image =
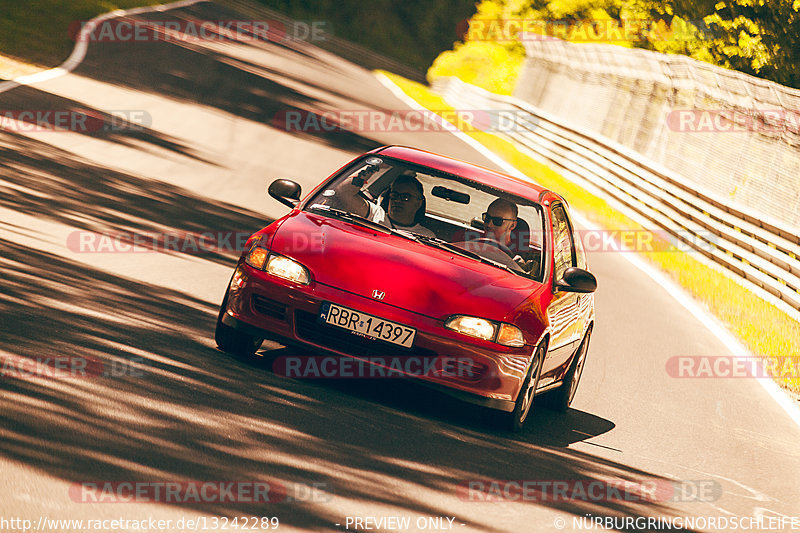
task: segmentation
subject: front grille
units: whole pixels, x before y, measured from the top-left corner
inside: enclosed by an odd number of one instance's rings
[[[253,295],[252,300],[253,308],[258,312],[265,315],[282,320],[286,320],[287,307],[286,305],[271,299],[257,295]]]
[[[295,314],[295,323],[298,336],[318,345],[359,357],[437,357],[437,352],[415,346],[408,348],[397,346],[383,341],[367,339],[353,334],[347,330],[328,325],[317,319],[318,315],[298,310]]]

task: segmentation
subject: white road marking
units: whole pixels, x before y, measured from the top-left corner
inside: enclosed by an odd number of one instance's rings
[[[686,309],[735,355],[755,359],[749,351],[714,317],[701,308],[689,294],[659,271],[630,250],[625,250],[632,253],[619,254],[658,284]],[[473,138],[458,130],[454,125],[440,117],[435,117],[456,136],[506,172],[511,175],[530,181],[528,177]],[[763,378],[757,380],[767,392],[800,428],[800,406],[770,378]],[[376,72],[377,79],[399,99],[413,109],[422,111],[426,109],[410,97],[386,76]],[[596,231],[602,229],[580,214],[573,211],[573,218],[581,225],[588,229]]]
[[[85,24],[76,38],[76,43],[71,54],[66,61],[57,67],[34,74],[22,76],[10,81],[0,82],[0,93],[24,85],[29,85],[57,78],[74,70],[85,58],[89,42],[87,36],[99,23],[113,18],[150,12],[160,12],[184,7],[210,0],[182,0],[172,3],[160,5],[139,7],[126,10],[115,10],[95,17]]]
[[[60,66],[49,70],[0,83],[0,93],[22,85],[27,85],[57,78],[74,70],[85,59],[89,41],[85,36],[100,22],[117,17],[152,12],[158,12],[185,7],[208,0],[182,0],[168,4],[141,7],[124,10],[117,10],[97,16],[83,27],[70,57]],[[730,332],[715,319],[699,307],[687,293],[632,253],[623,253],[622,256],[660,285],[715,335],[732,353],[749,357],[753,357]],[[528,180],[527,176],[488,149],[471,137],[460,131],[452,124],[439,117],[435,118],[448,127],[454,135],[511,175]],[[800,427],[800,406],[769,378],[758,380],[771,397],[778,403],[795,423]],[[385,75],[378,73],[376,78],[399,99],[411,108],[422,111],[427,109],[408,96]],[[573,217],[583,226],[593,230],[601,229],[577,213]]]

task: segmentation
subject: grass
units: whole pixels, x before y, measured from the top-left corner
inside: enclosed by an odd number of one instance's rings
[[[730,278],[696,259],[689,253],[677,251],[666,241],[655,236],[653,250],[640,253],[681,286],[715,316],[755,355],[783,368],[784,357],[800,357],[800,324],[789,316],[743,287]],[[464,131],[469,135],[535,181],[562,194],[574,209],[599,226],[610,230],[615,229],[642,231],[648,230],[618,211],[603,199],[594,195],[517,149],[514,144],[493,134],[484,132]],[[453,112],[452,108],[441,97],[430,92],[425,86],[387,72],[381,72],[421,105],[434,112]],[[776,383],[795,393],[800,393],[800,377],[795,372],[787,376],[776,376]]]
[[[449,49],[460,37],[460,22],[465,20],[475,12],[475,0],[451,0],[435,2],[398,2],[394,0],[320,0],[310,1],[284,0],[254,0],[254,2],[306,23],[320,24],[322,29],[334,35],[355,43],[424,72],[442,50]],[[87,21],[97,15],[117,9],[168,3],[174,0],[0,0],[0,54],[43,67],[53,67],[62,63],[69,55],[74,45],[69,30],[81,21]]]
[[[75,43],[69,31],[98,15],[114,10],[164,3],[157,0],[0,0],[0,53],[23,62],[46,67],[58,66],[70,55]]]
[[[644,252],[645,256],[701,302],[731,330],[754,354],[771,359],[788,356],[797,356],[800,352],[800,324],[717,271],[699,262],[689,254],[674,252]],[[69,29],[107,11],[163,3],[159,0],[28,0],[0,0],[0,53],[23,62],[18,63],[0,58],[0,66],[6,66],[19,74],[30,73],[27,63],[50,68],[61,64],[69,55],[74,45]],[[614,229],[644,230],[641,226],[618,212],[602,199],[595,196],[520,151],[511,143],[497,136],[483,132],[466,132],[471,136],[496,153],[527,175],[536,177],[536,181],[563,194],[574,208],[602,227]],[[385,73],[411,97],[430,110],[453,111],[443,99],[433,94],[424,86],[389,73]],[[780,385],[800,393],[800,377],[779,380]]]

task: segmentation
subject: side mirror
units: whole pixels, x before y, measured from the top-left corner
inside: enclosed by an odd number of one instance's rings
[[[597,281],[594,275],[586,270],[575,267],[569,267],[564,273],[563,278],[556,283],[556,289],[566,292],[585,293],[591,293],[595,291],[597,287]]]
[[[271,183],[268,189],[269,195],[285,205],[292,208],[296,207],[300,200],[301,196],[301,186],[297,183],[288,179],[277,179]]]

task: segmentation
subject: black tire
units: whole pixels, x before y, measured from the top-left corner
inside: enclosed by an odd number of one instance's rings
[[[552,409],[559,412],[566,412],[573,401],[578,386],[580,381],[588,352],[589,345],[591,334],[590,328],[585,335],[577,351],[561,385],[556,389],[547,393],[547,405]]]
[[[222,319],[226,311],[228,298],[228,292],[227,290],[225,296],[221,305],[217,320],[215,332],[215,340],[219,349],[230,354],[242,357],[249,357],[254,355],[263,342],[263,338],[257,338],[238,330],[223,323]]]
[[[542,363],[544,358],[546,349],[544,344],[540,344],[536,349],[532,358],[525,380],[516,400],[514,410],[510,412],[504,412],[500,413],[498,418],[504,428],[513,432],[519,432],[524,426],[532,411],[535,398],[535,392],[538,385]]]

